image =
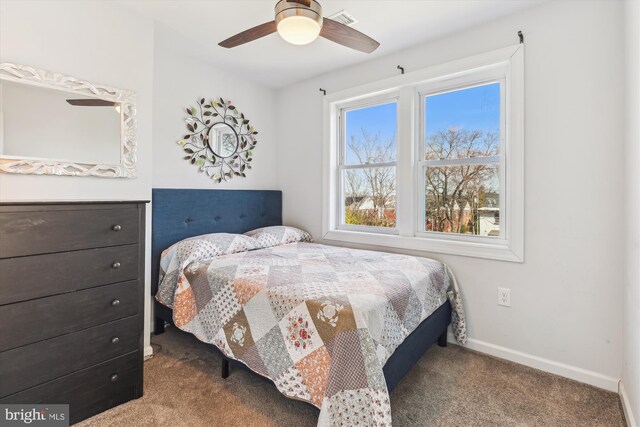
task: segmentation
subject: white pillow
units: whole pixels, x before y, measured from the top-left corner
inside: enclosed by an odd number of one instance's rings
[[[313,242],[312,236],[308,232],[294,227],[286,226],[271,226],[257,229],[245,233],[246,236],[249,236],[255,239],[256,249],[270,247],[297,242]]]

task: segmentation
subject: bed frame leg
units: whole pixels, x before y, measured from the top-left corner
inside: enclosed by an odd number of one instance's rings
[[[439,347],[447,347],[447,331],[445,330],[440,336],[437,341]]]
[[[222,363],[221,372],[221,376],[224,380],[225,379],[229,376],[229,361],[225,358],[223,358]]]
[[[154,335],[158,335],[164,333],[165,329],[165,323],[164,319],[157,317],[155,317],[154,322]]]

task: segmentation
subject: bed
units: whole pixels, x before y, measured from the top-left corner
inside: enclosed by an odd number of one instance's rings
[[[391,425],[388,395],[434,342],[446,347],[447,330],[453,315],[459,337],[464,324],[457,289],[451,289],[451,279],[445,265],[428,259],[320,245],[303,238],[282,244],[269,242],[244,250],[245,241],[241,239],[240,249],[216,257],[206,256],[180,259],[179,279],[169,291],[165,273],[160,277],[160,259],[164,250],[182,240],[212,233],[241,233],[282,224],[282,195],[280,191],[154,189],[152,202],[153,216],[152,239],[152,293],[155,298],[155,333],[162,333],[166,322],[192,334],[221,354],[225,361],[222,376],[227,377],[229,363],[243,366],[273,381],[285,396],[304,401],[320,408],[319,425],[359,424],[370,425]],[[419,298],[407,298],[408,293],[415,294],[416,286],[407,286],[412,277],[424,285]],[[380,305],[377,300],[386,304],[381,312],[361,308]],[[159,277],[164,284],[158,293]],[[295,324],[295,334],[288,336]],[[303,331],[301,324],[311,325]],[[387,327],[395,321],[398,327]],[[168,261],[165,253],[163,269]]]

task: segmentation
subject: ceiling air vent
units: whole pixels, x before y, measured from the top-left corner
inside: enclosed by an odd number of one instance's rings
[[[330,16],[328,18],[338,22],[347,26],[352,26],[352,25],[357,23],[358,21],[350,14],[344,10],[341,11]]]

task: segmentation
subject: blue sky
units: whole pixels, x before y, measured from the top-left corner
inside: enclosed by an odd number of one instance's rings
[[[453,127],[463,128],[469,130],[500,131],[500,83],[491,84],[427,97],[425,102],[426,130],[427,141],[433,133]]]
[[[397,113],[397,102],[390,102],[392,103],[383,104],[346,112],[346,124],[347,154],[346,159],[348,164],[358,163],[357,158],[349,148],[348,145],[353,134],[359,139],[362,135],[362,129],[365,129],[368,133],[373,134],[380,132],[382,141],[386,141],[390,137],[395,137],[396,133]]]
[[[427,140],[433,133],[452,127],[464,128],[470,130],[499,131],[500,127],[500,83],[492,84],[430,96],[425,99],[426,133]],[[351,136],[361,137],[361,129],[365,129],[370,133],[380,132],[383,140],[396,135],[396,102],[389,103],[361,109],[348,111],[346,115],[346,134],[347,142],[351,141]],[[354,155],[347,146],[347,163],[357,163]]]

